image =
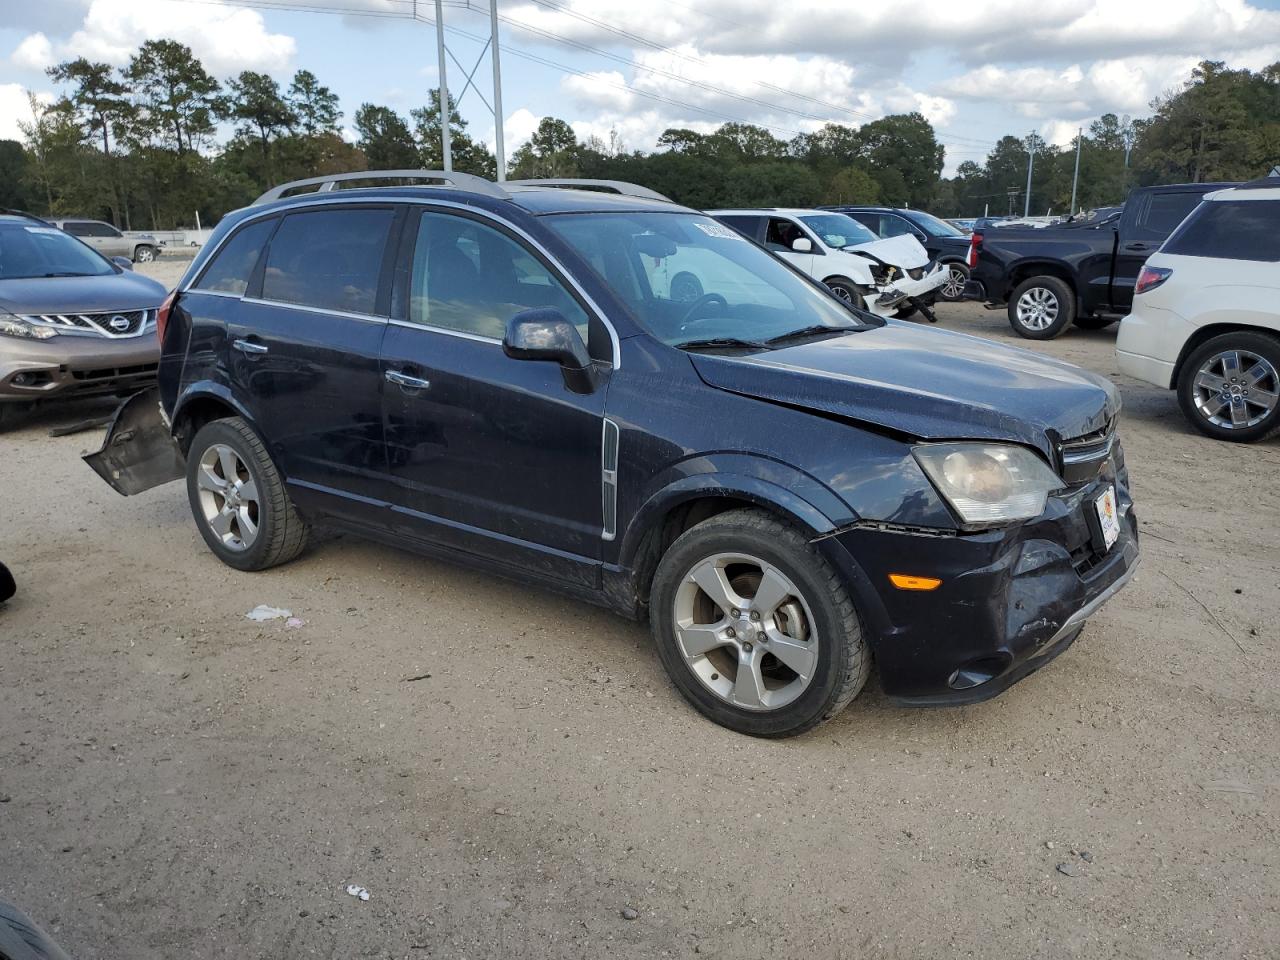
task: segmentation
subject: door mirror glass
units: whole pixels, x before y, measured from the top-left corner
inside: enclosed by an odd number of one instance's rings
[[[809,253],[813,251],[812,243],[807,237],[796,237],[791,244],[791,248],[794,252],[801,253]]]
[[[128,257],[116,256],[111,258],[113,263],[125,270],[133,270],[133,263]]]
[[[504,354],[514,359],[552,361],[572,370],[582,370],[590,366],[591,361],[586,347],[575,325],[554,308],[536,308],[517,313],[508,320],[503,345]]]

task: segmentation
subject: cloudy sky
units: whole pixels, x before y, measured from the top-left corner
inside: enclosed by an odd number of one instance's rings
[[[829,0],[501,0],[505,127],[509,150],[527,137],[542,115],[568,119],[581,136],[617,131],[625,147],[647,149],[668,125],[708,130],[729,119],[762,124],[784,139],[830,120],[855,125],[888,113],[918,110],[932,121],[947,149],[947,171],[966,159],[980,160],[1001,134],[1036,130],[1053,142],[1066,143],[1077,127],[1106,112],[1144,116],[1153,97],[1178,85],[1197,61],[1209,58],[1256,69],[1280,59],[1280,0],[901,0],[873,3]],[[80,55],[120,65],[143,39],[170,37],[186,43],[220,79],[246,69],[266,71],[285,83],[297,68],[308,68],[341,96],[347,122],[363,100],[388,104],[406,113],[438,82],[434,25],[412,19],[414,10],[432,21],[435,0],[11,0],[0,0],[0,138],[17,136],[17,120],[29,115],[25,93],[56,94],[43,69],[51,63]],[[447,0],[444,16],[450,49],[470,71],[488,34],[488,0]],[[493,143],[493,116],[473,89],[461,103],[473,133]],[[491,73],[486,60],[476,73],[478,94],[491,97]],[[456,96],[466,73],[450,61],[449,83]]]

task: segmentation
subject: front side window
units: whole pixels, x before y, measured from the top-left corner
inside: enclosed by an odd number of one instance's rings
[[[1280,200],[1250,200],[1246,201],[1206,201],[1184,222],[1162,247],[1164,253],[1188,256],[1268,262],[1280,262]]]
[[[935,237],[943,237],[954,236],[965,237],[964,233],[953,224],[921,211],[914,211],[912,215],[915,223],[919,227],[926,233]]]
[[[678,346],[722,338],[760,342],[813,327],[847,330],[858,325],[860,319],[821,289],[723,223],[701,214],[644,212],[548,215],[542,219],[585,259],[642,326],[662,342]]]
[[[913,234],[912,228],[906,220],[895,215],[883,214],[881,218],[880,234],[882,238]]]
[[[496,229],[469,219],[447,214],[423,212],[418,225],[410,282],[408,322],[500,340],[504,337],[508,320],[517,313],[536,308],[554,308],[575,325],[586,343],[589,335],[588,315],[549,268],[523,246]]]
[[[817,215],[810,215],[800,218],[818,236],[827,247],[838,250],[848,246],[872,242],[880,239],[865,226],[847,215],[836,213]]]
[[[87,223],[79,222],[66,222],[63,228],[67,233],[77,237],[86,237],[92,235],[91,229],[92,225]]]
[[[233,294],[239,296],[244,294],[262,251],[278,220],[274,217],[252,223],[235,232],[219,249],[194,286],[198,290]]]
[[[797,239],[804,237],[804,233],[796,223],[788,219],[774,217],[769,220],[766,232],[765,245],[768,249],[776,251],[791,251],[793,242]]]
[[[285,216],[269,247],[263,280],[262,299],[322,309],[363,314],[374,313],[380,272],[394,214],[391,208],[340,208],[295,213]]]
[[[0,280],[13,279],[78,276],[103,276],[117,272],[116,268],[95,251],[58,229],[31,221],[0,222]]]

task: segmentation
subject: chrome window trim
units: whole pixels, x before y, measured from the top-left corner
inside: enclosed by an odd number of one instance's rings
[[[383,316],[336,310],[329,308],[258,298],[240,297],[243,303],[281,308],[306,312],[319,313],[350,319],[383,324],[388,322],[389,318]]]
[[[504,342],[500,339],[437,326],[392,318],[388,318],[386,323],[407,329],[418,330],[430,333],[444,334],[464,339],[500,346]]]
[[[230,291],[225,291],[195,287],[187,291],[182,291],[197,294],[209,295],[232,299],[240,300],[244,299],[244,293],[237,294]]]
[[[500,225],[521,238],[540,253],[553,267],[561,278],[571,286],[588,306],[608,332],[611,345],[611,364],[613,371],[621,368],[620,341],[616,330],[603,311],[561,261],[525,230],[499,215],[465,203],[439,199],[397,197],[378,200],[366,196],[350,199],[338,197],[314,200],[315,194],[304,194],[298,199],[306,201],[290,207],[275,206],[258,214],[247,217],[226,233],[210,251],[199,268],[200,274],[211,263],[227,240],[249,224],[264,219],[322,206],[378,203],[395,204],[400,203],[457,210],[473,215]],[[177,293],[187,293],[191,288],[192,277],[184,276],[177,288]],[[246,302],[252,302],[284,306],[292,306],[271,301],[242,299]],[[355,314],[341,314],[359,319],[372,319],[367,316]],[[375,318],[384,322],[394,322],[387,318]],[[299,309],[321,309],[301,307]]]

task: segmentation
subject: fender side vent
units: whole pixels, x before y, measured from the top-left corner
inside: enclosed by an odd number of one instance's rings
[[[619,438],[619,428],[614,422],[606,418],[603,422],[602,447],[602,508],[603,524],[602,539],[613,540],[616,534],[617,512],[617,477]]]

